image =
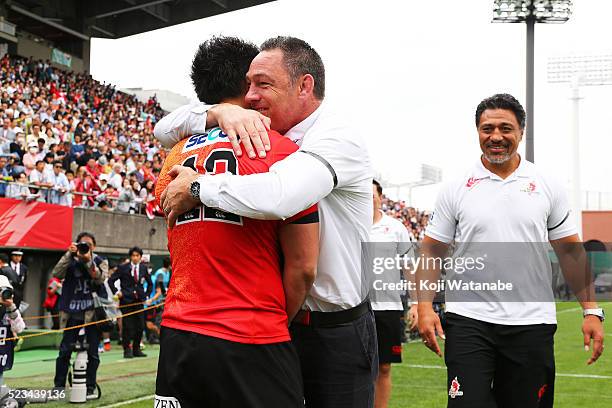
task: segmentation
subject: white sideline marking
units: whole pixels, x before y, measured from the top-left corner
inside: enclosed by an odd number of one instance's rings
[[[612,379],[612,376],[600,375],[580,374],[556,373],[556,376],[563,377],[581,378],[602,379]],[[446,368],[445,366],[433,365],[424,365],[412,364],[402,365],[405,367],[412,368],[435,369],[441,369],[445,370]]]
[[[557,314],[561,314],[566,313],[578,311],[583,309],[579,307],[575,307],[577,308],[573,308],[562,310],[563,311],[558,311]]]
[[[134,399],[128,400],[113,404],[100,407],[101,408],[112,408],[121,406],[137,402],[143,401],[154,398],[154,395],[148,395],[150,396],[145,396]]]

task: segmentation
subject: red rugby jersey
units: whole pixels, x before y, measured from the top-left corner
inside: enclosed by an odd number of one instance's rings
[[[205,206],[201,206],[180,217],[175,227],[168,231],[168,247],[171,255],[172,273],[161,325],[243,343],[266,344],[291,340],[288,331],[285,298],[282,282],[282,256],[277,231],[284,221],[262,221],[242,217]],[[192,136],[176,144],[165,161],[156,186],[156,196],[158,198],[171,180],[167,173],[173,166],[179,164],[194,168],[200,173],[217,174],[228,171],[240,175],[267,172],[272,164],[286,157],[299,148],[293,142],[274,131],[269,132],[271,150],[264,159],[236,158],[226,136],[217,127],[206,133]],[[292,218],[296,219],[313,213],[318,209],[314,206]]]

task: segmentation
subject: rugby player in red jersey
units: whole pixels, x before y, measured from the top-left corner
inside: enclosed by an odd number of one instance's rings
[[[175,226],[167,232],[173,272],[167,296],[162,322],[161,343],[156,388],[156,403],[184,407],[300,407],[304,406],[303,389],[298,357],[290,341],[288,324],[300,308],[314,280],[318,254],[318,214],[316,205],[285,221],[265,221],[250,219],[204,206],[200,206],[180,216]],[[272,164],[295,152],[298,146],[274,131],[269,132],[271,151],[265,158],[236,157],[226,135],[215,128],[191,136],[174,146],[166,160],[156,187],[156,197],[160,196],[173,177],[172,166],[179,165],[190,167],[201,173],[216,174],[228,172],[240,175],[267,172]],[[246,88],[245,74],[258,50],[255,46],[233,37],[216,37],[201,44],[193,62],[191,76],[199,99],[208,103],[228,102],[243,105]]]

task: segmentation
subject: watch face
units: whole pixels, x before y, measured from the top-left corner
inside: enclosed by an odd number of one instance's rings
[[[199,197],[200,187],[199,182],[195,181],[191,183],[191,194],[194,199],[199,199]]]

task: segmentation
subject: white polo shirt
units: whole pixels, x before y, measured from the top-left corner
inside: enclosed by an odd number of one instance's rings
[[[288,131],[286,135],[301,147],[297,152],[271,166],[269,172],[242,176],[236,176],[229,173],[201,176],[200,198],[205,205],[243,216],[258,219],[286,219],[318,202],[320,222],[320,247],[317,276],[304,306],[314,311],[336,311],[355,307],[365,299],[369,291],[368,282],[361,267],[362,252],[361,247],[362,242],[368,242],[372,220],[372,173],[369,155],[365,144],[358,131],[328,109],[324,103],[308,117]],[[191,132],[204,129],[206,118],[206,106],[193,104],[181,107],[160,120],[155,128],[155,136],[165,146],[171,146]]]
[[[374,251],[373,256],[388,259],[393,259],[398,255],[402,256],[411,250],[412,245],[409,234],[406,227],[398,220],[387,215],[383,214],[381,219],[377,223],[373,224],[370,236]],[[407,291],[396,289],[389,289],[389,286],[383,286],[383,284],[395,283],[396,284],[401,282],[402,270],[394,268],[389,268],[374,276],[373,286],[370,292],[370,298],[373,310],[377,311],[392,310],[403,310],[403,306],[400,295]]]
[[[456,242],[465,253],[469,252],[470,244],[481,243],[544,243],[578,233],[572,219],[564,187],[552,177],[538,170],[534,164],[522,159],[520,165],[513,174],[503,179],[486,169],[480,160],[465,176],[445,185],[439,194],[435,208],[430,218],[425,234],[432,238],[445,243]],[[492,323],[513,325],[536,324],[556,324],[556,309],[551,289],[549,300],[540,302],[447,302],[446,311]],[[526,257],[515,257],[512,261],[503,263],[509,274],[518,269],[531,271],[533,280],[551,288],[552,271],[549,259],[543,255],[537,255],[537,259]]]

